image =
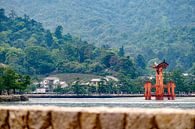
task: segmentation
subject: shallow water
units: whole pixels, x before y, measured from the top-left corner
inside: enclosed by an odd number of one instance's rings
[[[178,97],[174,100],[167,100],[165,97],[165,100],[161,101],[157,100],[159,101],[153,99],[152,97],[153,100],[144,100],[144,98],[142,97],[124,97],[122,98],[30,98],[29,101],[23,102],[6,102],[0,103],[0,105],[16,105],[14,106],[21,105],[34,105],[51,106],[70,107],[122,107],[141,108],[172,108],[191,109],[195,109],[195,97]]]

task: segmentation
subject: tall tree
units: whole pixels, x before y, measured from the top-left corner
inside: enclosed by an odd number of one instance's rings
[[[62,36],[63,28],[60,24],[59,27],[58,25],[55,31],[55,35],[58,39],[62,39]]]
[[[2,92],[5,88],[3,76],[5,68],[1,66],[0,69],[0,94],[1,96]]]
[[[6,16],[5,15],[5,11],[2,7],[0,10],[0,19],[4,19]]]
[[[146,62],[143,56],[139,54],[136,58],[136,66],[142,68],[143,70],[146,66]]]
[[[17,75],[11,68],[5,68],[2,78],[3,78],[3,84],[7,87],[4,89],[6,89],[8,94],[9,94],[11,89],[15,90],[13,91],[15,92],[16,87],[17,89],[16,85],[17,86],[15,82],[16,82],[17,77],[18,73]]]
[[[14,94],[16,91],[17,90],[23,91],[28,87],[26,86],[30,85],[30,76],[24,75],[19,74],[14,71],[14,70],[7,66],[1,66],[0,69],[0,93],[1,95],[2,91],[5,91],[6,90],[8,94],[12,92],[9,92],[12,90]]]
[[[51,45],[52,45],[54,40],[53,39],[51,32],[48,30],[46,32],[46,37],[45,35],[46,40],[45,38],[47,45],[47,46],[51,47]]]
[[[11,10],[9,14],[9,16],[11,19],[15,19],[17,16],[14,10]]]
[[[182,75],[182,71],[177,69],[172,73],[172,75],[171,80],[175,82],[176,86],[176,90],[177,94],[179,92],[186,92],[187,90],[186,84],[184,84],[184,77]]]
[[[112,56],[115,56],[115,54],[111,52],[110,53],[106,53],[106,55],[101,59],[101,63],[105,65],[106,67],[110,67],[110,60]]]
[[[125,54],[124,47],[123,46],[120,48],[119,49],[118,55],[121,57],[123,57]]]

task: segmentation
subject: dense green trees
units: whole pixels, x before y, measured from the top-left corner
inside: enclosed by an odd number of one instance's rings
[[[48,50],[46,48],[37,46],[31,46],[33,47],[29,46],[31,47],[26,47],[25,51],[26,55],[26,60],[28,64],[28,67],[33,71],[29,71],[29,72],[33,72],[32,73],[36,71],[36,74],[41,74],[48,73],[54,70],[54,66],[55,66],[53,57],[52,56]]]
[[[136,66],[140,68],[145,69],[146,68],[146,64],[145,60],[143,56],[139,54],[137,57],[135,63],[136,61]]]
[[[190,69],[195,61],[194,54],[195,49],[194,46],[194,32],[195,28],[194,23],[194,0],[160,0],[156,1],[150,0],[119,0],[109,0],[93,1],[87,0],[83,1],[73,0],[68,0],[64,1],[60,0],[46,0],[41,2],[38,0],[4,0],[2,3],[0,0],[0,7],[2,7],[10,10],[14,9],[21,17],[25,13],[38,20],[46,27],[59,33],[52,36],[61,38],[62,27],[55,27],[59,25],[62,25],[66,33],[68,32],[79,36],[99,46],[103,45],[108,48],[108,46],[118,48],[123,45],[125,48],[125,54],[135,58],[140,54],[144,56],[145,62],[149,67],[151,61],[155,59],[161,60],[166,59],[169,64],[169,70],[173,71],[175,67],[180,67],[182,71],[186,71]],[[25,22],[21,22],[16,26],[22,27]],[[64,35],[63,39],[70,39],[69,35]],[[61,40],[54,38],[55,42],[61,43]],[[5,35],[11,32],[4,32]],[[25,29],[20,31],[25,31]],[[82,55],[81,60],[82,62]]]
[[[30,85],[30,77],[26,75],[21,75],[17,73],[10,68],[6,66],[1,66],[0,69],[0,95],[4,92],[6,91],[8,94],[12,93],[16,93],[16,91],[21,92],[25,90],[26,90],[27,86]]]
[[[181,70],[177,69],[175,70],[167,76],[167,79],[175,82],[176,86],[176,93],[189,93],[194,92],[195,85],[195,81],[193,79],[193,75],[189,74],[188,74],[184,76]]]
[[[2,31],[0,31],[0,60],[1,62],[9,65],[18,72],[28,74],[34,75],[41,74],[45,74],[53,72],[70,73],[91,73],[105,75],[113,74],[113,73],[117,75],[121,74],[125,74],[132,78],[136,77],[136,70],[134,64],[131,59],[124,56],[124,50],[123,45],[118,52],[111,49],[98,48],[93,45],[81,40],[80,38],[74,37],[69,34],[63,34],[63,26],[57,26],[54,33],[48,30],[46,30],[42,27],[41,23],[37,22],[26,15],[23,17],[9,15],[9,17],[5,16],[4,9],[1,9],[1,17],[5,17],[1,22]],[[11,13],[15,14],[13,11]]]

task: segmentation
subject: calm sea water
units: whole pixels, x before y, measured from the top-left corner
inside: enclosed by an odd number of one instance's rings
[[[126,97],[122,98],[30,98],[29,101],[25,102],[6,102],[0,103],[0,105],[16,105],[14,106],[21,105],[34,105],[51,106],[70,107],[121,107],[140,108],[172,108],[191,109],[195,109],[195,97],[177,97],[176,100],[168,100],[166,99],[162,101],[153,100],[144,100],[144,98],[140,97]]]

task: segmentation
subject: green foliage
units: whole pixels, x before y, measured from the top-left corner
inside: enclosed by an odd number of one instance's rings
[[[89,86],[88,88],[88,92],[89,94],[93,94],[97,93],[97,87],[95,86]]]
[[[173,81],[175,83],[176,87],[176,90],[175,88],[176,93],[189,93],[194,92],[195,88],[195,82],[193,78],[194,78],[194,74],[190,73],[185,73],[184,75],[180,69],[176,69],[172,72],[165,72],[164,74],[164,78],[165,84],[169,82],[169,81]]]
[[[123,46],[120,48],[119,49],[118,55],[122,57],[125,55],[125,51]]]
[[[73,86],[72,84],[72,89],[73,93],[78,94],[76,95],[87,94],[87,91],[86,86],[80,85],[77,80],[76,82]]]
[[[25,12],[32,17],[37,19],[44,24],[43,25],[52,30],[56,30],[58,34],[53,34],[58,38],[55,42],[61,43],[61,37],[67,40],[72,39],[70,35],[61,36],[62,31],[62,27],[55,27],[59,25],[62,25],[64,29],[64,33],[70,33],[78,35],[99,46],[109,47],[107,46],[119,48],[123,45],[126,51],[124,55],[130,55],[135,58],[140,54],[144,56],[146,64],[150,65],[149,62],[157,57],[160,60],[166,59],[169,64],[169,70],[173,71],[175,67],[180,67],[184,71],[189,70],[192,66],[193,62],[195,62],[194,53],[195,50],[194,45],[195,40],[194,39],[194,0],[160,0],[156,1],[148,0],[119,0],[104,0],[98,1],[84,0],[86,1],[68,0],[64,1],[60,0],[45,0],[40,2],[40,0],[5,0],[0,3],[0,7],[2,7],[10,10],[15,9],[20,16],[23,16]],[[26,25],[25,21],[15,24],[20,28]],[[2,36],[10,35],[10,31],[5,31]],[[83,62],[82,52],[81,52],[80,61]],[[26,29],[22,29],[23,32],[26,36]],[[3,10],[1,15],[5,18]],[[3,30],[7,29],[4,27],[0,27]],[[19,35],[13,35],[14,38]],[[37,38],[32,40],[36,42]]]
[[[114,53],[109,53],[107,54],[103,57],[101,62],[103,62],[101,63],[105,65],[105,66],[109,68],[113,63],[114,66],[114,61],[112,64],[112,56],[113,58],[116,57]]]
[[[6,18],[5,14],[5,10],[1,8],[0,11],[0,21],[3,20],[7,19]],[[0,31],[2,31],[2,27],[0,23]]]
[[[12,69],[8,67],[0,67],[0,81],[1,79],[0,86],[0,94],[4,91],[6,90],[8,94],[10,94],[10,90],[12,90],[14,94],[17,91],[15,90],[19,90],[20,92],[25,90],[26,89],[29,84],[30,86],[30,77],[26,75],[21,75],[17,73]]]
[[[55,36],[59,39],[61,39],[62,38],[63,28],[62,26],[57,26],[56,30],[55,31]]]
[[[170,65],[169,69],[179,68],[183,71],[187,70],[191,67],[193,73],[194,65],[193,67],[194,57],[194,37],[193,39],[194,26],[191,25],[187,26],[172,26],[171,28],[163,26],[163,29],[155,28],[148,28],[151,31],[133,30],[119,34],[119,31],[115,30],[112,25],[107,25],[101,26],[102,20],[98,18],[95,25],[93,18],[89,21],[90,28],[97,29],[92,27],[99,23],[100,29],[96,30],[94,36],[101,35],[99,38],[106,43],[100,48],[88,43],[80,38],[72,36],[71,34],[63,34],[63,26],[57,26],[54,33],[49,30],[45,30],[42,25],[42,24],[30,18],[26,15],[22,17],[17,16],[15,12],[11,11],[9,17],[5,15],[4,9],[0,9],[0,62],[8,65],[20,74],[41,75],[55,73],[89,73],[99,75],[114,75],[121,79],[122,86],[118,87],[114,87],[113,85],[102,85],[95,91],[101,93],[109,93],[113,92],[117,93],[121,91],[124,93],[130,93],[136,91],[141,93],[143,84],[140,84],[137,76],[142,74],[147,65],[151,65],[150,62],[166,59]],[[5,80],[7,90],[8,89],[15,89],[24,90],[26,85],[28,84],[28,78],[22,76],[24,84],[23,85],[20,81],[12,82],[12,80],[17,80],[22,77],[8,70],[5,78],[0,78]],[[68,93],[73,91],[77,94],[82,94],[86,92],[89,88],[91,93],[95,92],[94,88],[83,87],[80,89],[81,85],[76,85],[72,88],[65,88],[63,92]],[[181,85],[189,84],[191,88],[183,88],[186,92],[192,89],[193,84],[192,80],[188,80],[182,79],[177,73],[173,73],[177,84]],[[125,54],[123,46],[118,51],[110,48],[109,45],[113,45],[112,43],[125,41]],[[113,36],[118,37],[118,34],[122,36],[122,40],[112,40]],[[5,88],[1,81],[0,86],[1,89]],[[180,92],[182,88],[180,85],[178,92]],[[64,28],[68,29],[69,25],[68,24]],[[61,92],[61,89],[55,89],[60,92]],[[163,17],[164,21],[168,18]],[[128,55],[132,55],[126,57],[123,55]],[[162,22],[157,25],[161,26]],[[100,34],[104,32],[104,36]],[[20,88],[16,87],[20,84]],[[141,23],[140,26],[144,28]],[[133,63],[133,56],[135,58]]]
[[[60,93],[61,93],[61,94],[65,92],[64,89],[58,86],[58,87],[53,89],[53,92]]]
[[[51,33],[48,29],[46,32],[45,39],[46,37],[46,42],[48,47],[51,47],[54,41]]]
[[[29,85],[25,91],[28,92],[34,92],[36,90],[37,86],[32,84],[30,85]]]
[[[174,72],[170,74],[167,78],[168,78],[168,80],[174,81],[176,85],[176,93],[189,93],[194,91],[195,87],[195,83],[193,79],[193,75],[189,75],[186,77],[182,74],[181,70],[176,69],[175,71],[174,69]]]
[[[143,56],[139,54],[137,57],[135,63],[136,61],[136,66],[140,68],[145,69],[146,65],[146,64],[145,60]]]
[[[26,15],[23,17],[19,17],[14,14],[16,13],[12,11],[9,17],[5,16],[6,18],[1,20],[3,31],[0,31],[0,62],[7,64],[20,73],[35,75],[41,75],[50,73],[54,72],[61,73],[90,73],[102,75],[117,74],[127,74],[131,73],[131,78],[135,77],[135,73],[134,65],[130,59],[124,59],[124,51],[122,46],[121,50],[119,57],[116,52],[111,49],[98,48],[91,44],[88,44],[87,42],[68,34],[63,35],[63,26],[57,26],[55,31],[53,34],[50,30],[45,30],[40,23],[30,18]],[[124,71],[128,68],[128,73]],[[4,16],[4,12],[2,12],[2,16]],[[109,71],[106,70],[109,69]]]
[[[48,50],[46,48],[37,46],[33,46],[31,47],[32,46],[28,47],[25,50],[26,55],[27,59],[26,60],[29,65],[27,66],[29,67],[33,70],[36,70],[36,74],[42,74],[53,71],[54,69],[54,60],[52,56]],[[29,71],[33,73],[35,71]]]

